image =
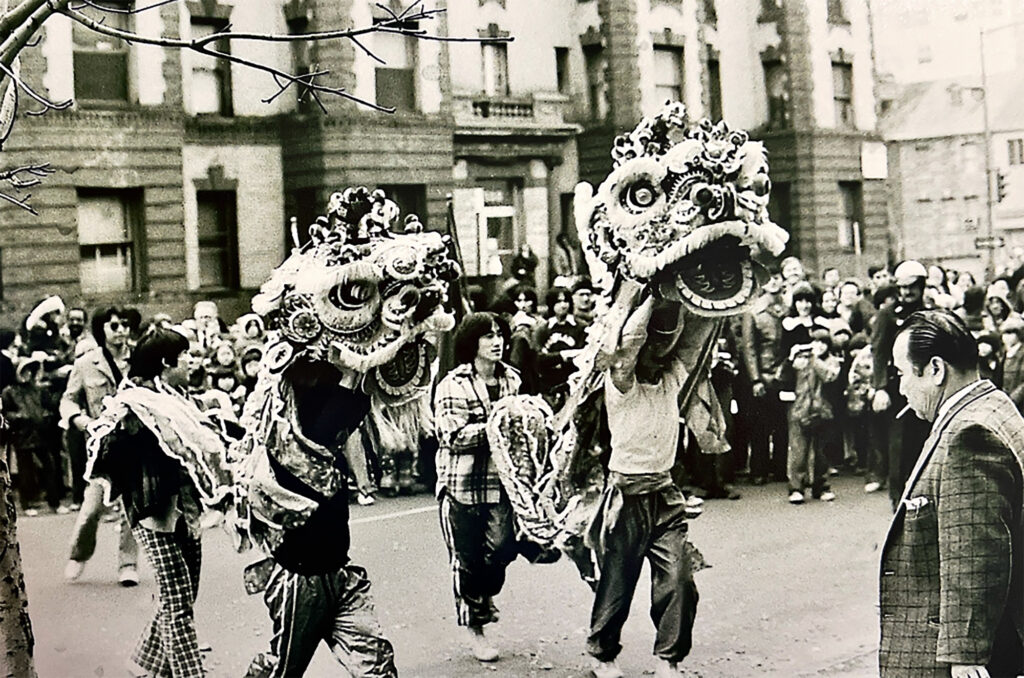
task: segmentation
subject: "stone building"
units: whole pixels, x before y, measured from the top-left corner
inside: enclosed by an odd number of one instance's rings
[[[836,265],[844,274],[862,274],[868,265],[886,262],[891,250],[885,199],[886,151],[877,130],[870,17],[866,0],[699,0],[643,0],[639,2],[580,1],[580,36],[586,62],[588,115],[578,141],[581,178],[597,180],[609,170],[607,149],[614,135],[633,126],[640,115],[654,111],[668,98],[678,95],[694,115],[721,118],[763,140],[768,148],[773,184],[770,212],[774,220],[792,232],[790,252],[799,255],[812,271]]]
[[[1007,262],[1012,249],[1024,246],[1024,116],[1018,104],[1024,94],[1024,83],[1006,74],[989,78],[991,147],[990,164],[993,177],[1000,174],[1004,177],[1005,196],[1001,201],[993,178],[992,232],[988,228],[983,105],[979,79],[968,77],[914,83],[901,87],[880,124],[887,142],[892,194],[892,221],[899,254],[982,275],[990,263],[997,266]],[[988,248],[978,248],[976,239],[1001,238],[1006,247],[995,248],[990,262]]]
[[[332,82],[359,98],[398,109],[389,116],[338,98],[326,97],[327,116],[289,90],[278,96],[272,76],[186,52],[124,43],[90,33],[60,15],[47,20],[37,45],[24,53],[21,66],[28,81],[55,100],[75,99],[71,110],[21,120],[4,150],[5,165],[47,160],[58,171],[32,193],[39,216],[0,205],[0,274],[3,318],[8,324],[37,299],[54,292],[87,307],[115,301],[183,316],[197,298],[217,298],[227,318],[243,311],[258,285],[293,245],[292,217],[300,238],[331,192],[346,185],[380,185],[407,211],[417,211],[430,229],[449,229],[448,196],[468,278],[492,288],[518,249],[527,244],[538,259],[536,282],[544,288],[551,276],[556,246],[577,246],[570,199],[578,178],[597,182],[609,171],[611,139],[671,98],[684,100],[694,116],[721,117],[766,141],[773,173],[772,216],[794,233],[791,247],[812,269],[835,265],[851,275],[887,258],[889,247],[883,191],[886,157],[876,131],[867,0],[446,0],[447,14],[416,27],[438,36],[513,36],[510,44],[451,43],[375,33],[364,45],[385,60],[381,63],[350,42],[295,43],[234,42],[229,50],[293,72],[314,68],[330,70]],[[109,17],[140,33],[186,38],[206,35],[229,22],[235,31],[307,32],[338,25],[367,25],[388,15],[372,0],[189,0],[150,11]]]

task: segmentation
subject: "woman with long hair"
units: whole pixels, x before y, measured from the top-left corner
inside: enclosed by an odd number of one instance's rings
[[[443,378],[437,387],[434,406],[439,447],[436,458],[438,499],[442,533],[450,556],[458,626],[467,628],[470,652],[481,662],[498,660],[499,652],[485,638],[484,627],[498,619],[493,599],[503,588],[506,568],[517,556],[511,505],[502,488],[486,434],[486,423],[495,403],[502,398],[518,393],[521,382],[518,372],[504,361],[510,335],[508,325],[495,313],[481,312],[465,316],[455,334],[454,349],[457,366]]]

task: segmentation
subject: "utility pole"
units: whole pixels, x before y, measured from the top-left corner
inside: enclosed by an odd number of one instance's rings
[[[985,28],[980,28],[979,33],[979,45],[984,138],[985,175],[986,179],[986,236],[991,244],[994,235],[992,158],[991,139],[991,132],[989,116],[989,92],[987,86],[985,59],[984,40]],[[986,280],[990,282],[994,279],[995,267],[994,261],[995,255],[995,248],[990,246],[987,250],[986,275]]]

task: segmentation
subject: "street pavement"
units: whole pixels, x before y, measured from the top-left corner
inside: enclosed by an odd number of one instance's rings
[[[836,502],[790,506],[786,500],[785,483],[740,487],[742,500],[708,500],[703,515],[691,523],[691,537],[713,567],[696,574],[700,595],[693,650],[682,666],[689,677],[819,676],[857,678],[876,675],[878,551],[890,518],[886,493],[864,494],[860,477],[835,478]],[[592,595],[569,562],[533,566],[520,559],[509,568],[506,587],[497,600],[502,620],[487,630],[503,654],[499,663],[481,665],[463,650],[455,623],[446,552],[440,536],[435,505],[429,496],[379,500],[373,507],[352,506],[352,559],[369,570],[381,623],[395,647],[401,677],[458,678],[466,676],[576,678],[590,675],[585,645]],[[79,581],[69,585],[61,579],[74,515],[20,518],[18,523],[40,678],[119,678],[129,675],[124,665],[138,635],[151,616],[156,588],[148,563],[141,566],[142,583],[134,589],[116,585],[114,524],[103,524],[97,552]],[[196,613],[199,638],[213,647],[205,656],[210,676],[242,677],[252,655],[265,648],[270,636],[270,623],[260,596],[245,595],[240,571],[258,556],[233,552],[227,535],[216,530],[204,536],[202,578]],[[626,676],[652,675],[653,630],[649,617],[649,576],[645,568],[623,636],[624,651],[619,659]],[[306,675],[312,678],[347,675],[323,645]]]

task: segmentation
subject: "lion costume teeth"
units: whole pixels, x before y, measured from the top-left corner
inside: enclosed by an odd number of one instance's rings
[[[713,123],[706,119],[690,125],[683,105],[675,101],[654,116],[643,120],[632,132],[617,137],[612,153],[615,168],[593,196],[584,240],[590,255],[604,264],[609,273],[646,281],[659,276],[675,281],[675,286],[660,284],[659,289],[685,304],[694,313],[713,316],[735,313],[752,299],[760,271],[754,257],[761,253],[776,256],[784,250],[789,234],[771,221],[766,210],[771,183],[763,144],[750,141],[745,131],[731,130],[725,122]],[[713,265],[691,256],[713,246],[720,248]]]

